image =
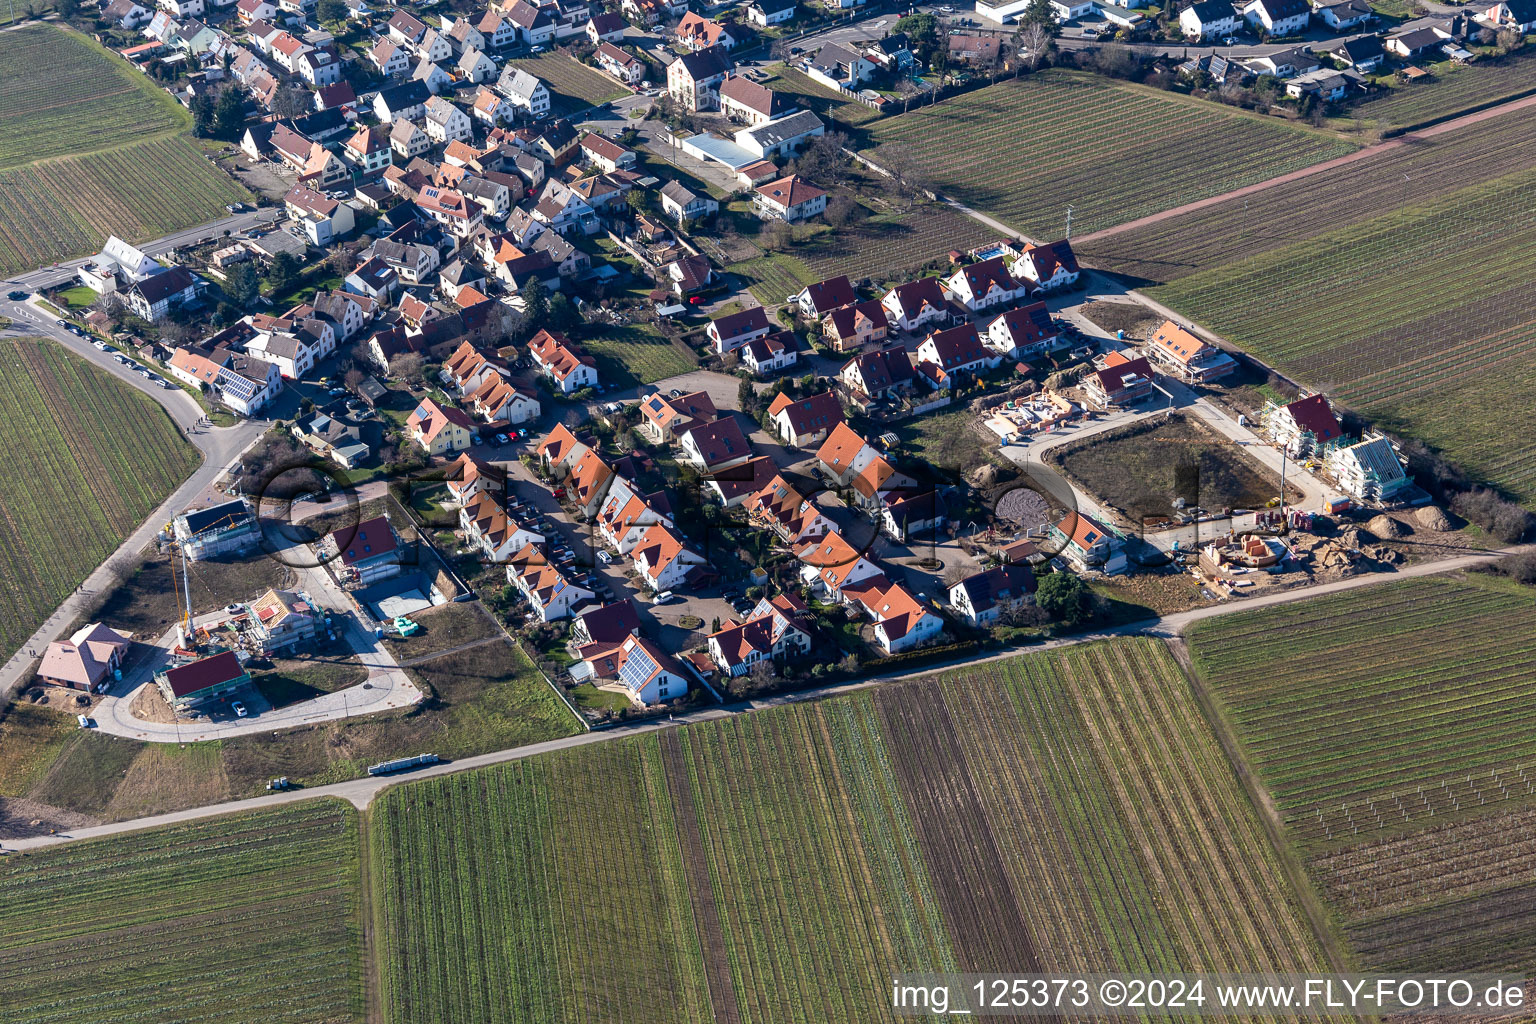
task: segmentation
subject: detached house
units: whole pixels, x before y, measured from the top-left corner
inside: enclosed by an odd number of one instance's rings
[[[582,350],[561,333],[542,330],[528,342],[528,352],[541,372],[550,378],[562,393],[568,395],[587,387],[593,387],[599,382],[595,359]]]
[[[704,17],[690,10],[680,20],[674,32],[676,41],[690,50],[696,51],[713,46],[719,46],[728,50],[734,47],[736,43],[727,26]]]
[[[1036,302],[1029,305],[1010,310],[989,321],[983,341],[988,348],[1000,356],[1016,360],[1045,350],[1055,344],[1059,333],[1044,302]]]
[[[956,271],[947,279],[947,289],[950,295],[972,312],[976,312],[1013,301],[1021,292],[1021,288],[1008,271],[1004,256],[998,256],[963,267]]]
[[[1203,384],[1226,376],[1238,369],[1236,361],[1228,354],[1196,337],[1189,331],[1170,321],[1165,321],[1152,336],[1148,350],[1158,361],[1183,379]]]
[[[810,653],[811,636],[800,624],[808,614],[802,601],[790,594],[781,594],[771,599],[763,597],[745,622],[731,624],[709,636],[707,642],[710,657],[728,677],[744,675],[758,662],[765,659],[781,659]]]
[[[850,393],[850,398],[862,404],[870,401],[891,398],[913,390],[916,381],[915,372],[907,352],[898,345],[886,349],[861,353],[840,368],[837,379]]]
[[[719,317],[710,322],[706,331],[717,354],[723,355],[736,350],[746,343],[765,336],[773,329],[763,307],[757,306]]]
[[[755,127],[766,124],[785,113],[787,106],[783,98],[784,94],[741,76],[733,74],[727,76],[719,85],[720,111],[731,121]]]
[[[890,655],[913,649],[938,638],[943,631],[944,621],[919,598],[900,584],[882,584],[864,588],[856,596],[857,605],[875,620],[875,632],[877,641],[886,654]]]
[[[622,556],[629,556],[651,526],[661,524],[669,528],[674,525],[671,505],[664,492],[658,491],[651,494],[641,494],[626,480],[621,478],[614,481],[604,498],[596,517],[599,532],[604,541]]]
[[[444,455],[462,451],[470,447],[473,424],[466,414],[454,407],[444,407],[431,398],[425,398],[409,416],[406,423],[406,433],[430,455]]]
[[[1050,292],[1076,283],[1080,275],[1080,267],[1068,240],[1062,240],[1044,245],[1025,245],[1010,265],[1014,277],[1022,283],[1027,282],[1033,292]]]
[[[719,85],[733,66],[723,47],[711,46],[682,56],[667,66],[668,95],[686,110],[694,112],[718,109],[719,103]]]
[[[622,49],[614,42],[604,41],[597,46],[594,57],[603,71],[626,85],[635,86],[644,80],[646,75],[646,64]]]
[[[643,420],[640,431],[658,443],[674,442],[680,435],[693,428],[715,420],[717,416],[716,408],[706,391],[698,391],[673,398],[658,390],[640,401],[639,407]]]
[[[1201,41],[1228,36],[1237,30],[1242,20],[1231,0],[1201,0],[1182,9],[1179,15],[1179,25],[1186,38],[1197,41]]]
[[[650,641],[637,635],[624,640],[612,657],[618,685],[635,705],[644,707],[686,696],[689,688],[688,678],[674,658]]]
[[[707,574],[706,559],[687,548],[682,539],[664,524],[659,523],[648,528],[632,551],[633,566],[645,586],[655,593],[666,592],[682,586],[690,580]]]
[[[706,217],[718,211],[718,202],[708,196],[695,193],[676,180],[670,180],[660,191],[661,205],[664,213],[681,223]]]
[[[795,223],[823,213],[827,203],[827,193],[795,175],[790,175],[756,188],[753,195],[753,211],[760,219],[767,220],[775,219]]]
[[[1128,357],[1120,352],[1111,352],[1104,359],[1101,367],[1084,378],[1082,384],[1084,390],[1093,402],[1102,408],[1130,405],[1149,397],[1152,392],[1153,370],[1145,357]]]
[[[930,334],[919,346],[916,353],[918,360],[916,370],[934,387],[948,388],[962,375],[978,376],[988,369],[989,363],[995,365],[997,357],[984,348],[974,325],[969,323]]]
[[[745,463],[752,455],[751,446],[734,417],[729,415],[684,431],[679,438],[679,444],[685,458],[703,473],[711,474]]]
[[[904,331],[915,332],[926,325],[946,321],[950,315],[947,301],[937,279],[925,278],[895,286],[884,295],[881,301],[895,326]]]
[[[1320,453],[1333,446],[1343,437],[1344,433],[1324,395],[1315,394],[1266,411],[1264,425],[1272,441],[1295,457]]]
[[[132,285],[126,294],[126,304],[135,315],[152,322],[164,319],[172,309],[187,304],[196,298],[196,281],[193,275],[182,267],[176,266],[164,270]]]
[[[1079,570],[1099,569],[1112,574],[1125,570],[1126,558],[1120,547],[1119,539],[1091,517],[1083,513],[1070,512],[1061,521],[1051,527],[1050,536],[1053,542],[1061,546],[1061,555]]]
[[[1376,435],[1367,437],[1352,445],[1341,445],[1328,452],[1327,466],[1340,488],[1353,499],[1364,502],[1380,502],[1392,500],[1411,483],[1392,443],[1383,436]]]
[[[889,334],[889,323],[884,306],[877,300],[869,300],[831,310],[823,321],[822,332],[834,352],[843,353],[858,351],[870,345],[883,345]]]
[[[798,306],[802,314],[813,319],[820,319],[834,310],[854,304],[858,299],[847,275],[842,275],[808,286],[791,298]]]
[[[513,106],[532,119],[538,119],[548,115],[550,108],[550,95],[547,86],[538,78],[508,63],[503,69],[494,87]]]
[[[551,622],[570,617],[576,606],[595,597],[593,592],[569,579],[549,561],[543,549],[537,545],[529,544],[513,556],[506,569],[507,578],[527,600],[540,621]]]
[[[834,393],[828,391],[805,398],[793,398],[785,392],[777,395],[766,411],[777,435],[790,445],[803,447],[825,440],[833,429],[844,422],[841,406]]]
[[[1032,603],[1038,584],[1029,564],[1011,564],[989,569],[966,578],[949,589],[948,600],[957,615],[973,626],[986,627],[998,622],[1005,613]]]
[[[836,531],[814,540],[809,540],[796,547],[796,553],[801,565],[800,574],[802,581],[810,586],[814,592],[840,602],[852,598],[852,590],[862,584],[867,586],[872,581],[885,582],[885,578],[878,566],[865,558]]]
[[[1311,10],[1305,0],[1250,0],[1242,6],[1243,18],[1253,27],[1263,29],[1269,36],[1280,37],[1298,34],[1305,30],[1310,20]]]
[[[123,659],[132,645],[130,635],[98,623],[92,623],[76,631],[67,641],[57,640],[48,644],[36,674],[39,682],[89,692],[102,688],[121,667]]]

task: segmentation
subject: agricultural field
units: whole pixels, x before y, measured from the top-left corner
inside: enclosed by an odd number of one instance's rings
[[[0,276],[95,251],[109,233],[139,242],[221,216],[225,204],[251,199],[248,192],[217,168],[187,136],[191,119],[173,100],[128,64],[91,41],[51,25],[34,25],[0,34]],[[57,70],[43,77],[32,72],[39,66]]]
[[[869,126],[868,149],[899,142],[909,149],[933,185],[943,193],[998,218],[1025,234],[1052,239],[1062,237],[1067,204],[1074,206],[1073,232],[1090,232],[1224,192],[1350,152],[1357,146],[1335,135],[1083,73],[1052,70],[955,97]],[[1127,136],[1125,124],[1145,125],[1146,130]],[[1031,158],[998,160],[999,154],[1024,154]]]
[[[106,149],[152,137],[171,135],[187,130],[191,119],[181,107],[147,77],[84,36],[44,24],[32,24],[0,36],[0,170],[61,155]],[[37,74],[39,68],[50,68],[47,75]]]
[[[1448,60],[1427,65],[1432,77],[1431,81],[1408,84],[1391,79],[1383,81],[1388,87],[1353,106],[1351,112],[1354,116],[1372,119],[1381,127],[1414,125],[1450,116],[1465,110],[1536,89],[1536,53],[1517,52],[1502,58],[1480,57],[1475,63],[1462,65]]]
[[[795,294],[807,285],[822,280],[791,252],[767,253],[730,265],[726,270],[743,278],[754,296],[764,305],[770,307],[783,304],[787,296]]]
[[[1536,754],[1527,717],[1536,683],[1536,614],[1530,587],[1471,573],[1465,578],[1424,578],[1208,621],[1190,635],[1191,654],[1286,823],[1287,830],[1363,966],[1375,970],[1524,970],[1536,940],[1536,843]]]
[[[0,446],[8,453],[0,472],[0,656],[8,657],[82,580],[199,464],[198,456],[160,406],[148,397],[48,340],[37,338],[0,338]]]
[[[87,841],[7,858],[0,866],[0,1001],[6,1020],[90,1024],[152,1020],[160,1024],[242,1024],[254,1020],[349,1024],[363,1021],[359,817],[342,801],[317,801]]]
[[[596,105],[631,95],[630,91],[609,76],[560,53],[551,51],[534,57],[513,59],[506,63],[525,70],[543,80],[550,91],[551,113],[557,117],[568,116]]]
[[[387,1021],[569,1021],[615,1017],[760,1024],[788,1020],[867,1022],[892,1019],[887,988],[893,970],[1160,970],[1316,969],[1324,962],[1254,813],[1166,648],[1154,641],[1127,641],[1015,659],[925,681],[605,743],[391,789],[375,803],[370,839],[385,1015]],[[629,955],[641,941],[649,957]]]
[[[1536,327],[1526,286],[1536,259],[1536,176],[1528,157],[1536,141],[1536,110],[1521,110],[1426,139],[1409,138],[1381,155],[1163,221],[1084,242],[1078,252],[1094,265],[1137,278],[1151,295],[1315,390],[1324,390],[1389,429],[1420,438],[1469,472],[1527,501],[1536,499],[1536,449],[1528,443],[1527,410],[1536,404]],[[1446,267],[1477,268],[1476,272],[1452,273],[1454,288],[1447,288]]]
[[[761,83],[771,89],[792,96],[795,105],[812,111],[825,118],[831,118],[846,127],[860,127],[883,116],[878,111],[858,101],[848,99],[786,64],[779,64],[769,69],[771,76]]]
[[[697,359],[685,344],[663,337],[652,325],[632,324],[624,326],[609,325],[583,337],[581,343],[597,359],[600,377],[608,388],[623,388],[629,383],[650,383],[697,369]]]

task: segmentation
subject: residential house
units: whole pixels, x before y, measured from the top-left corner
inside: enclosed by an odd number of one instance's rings
[[[703,482],[704,489],[725,508],[740,506],[767,485],[779,471],[771,456],[755,456],[742,464],[705,478]]]
[[[425,397],[408,418],[406,424],[406,433],[431,456],[451,454],[470,448],[474,426],[468,416],[457,408],[443,406],[433,399]]]
[[[555,38],[556,26],[554,18],[542,7],[529,3],[525,0],[515,0],[512,4],[503,8],[504,16],[516,27],[520,40],[530,47],[550,45]]]
[[[514,44],[519,36],[517,26],[503,16],[499,11],[493,9],[485,12],[475,24],[475,29],[480,33],[485,45],[489,46],[492,50],[500,51]]]
[[[792,331],[780,330],[748,342],[739,348],[740,364],[753,374],[759,376],[780,372],[791,368],[797,364],[803,346]]]
[[[885,70],[904,74],[910,72],[916,62],[916,58],[911,49],[910,40],[906,33],[893,33],[871,43],[864,49],[864,55]]]
[[[706,331],[716,353],[722,355],[732,352],[748,342],[766,336],[773,328],[762,306],[754,306],[737,312],[717,317],[708,324]]]
[[[422,63],[438,64],[449,60],[454,53],[454,49],[448,38],[436,29],[429,27],[415,47],[415,52]]]
[[[506,97],[509,103],[527,117],[536,120],[550,113],[550,91],[544,82],[511,64],[506,65],[496,83],[496,92]]]
[[[830,344],[832,351],[839,353],[857,352],[870,345],[884,345],[889,334],[889,323],[884,306],[877,300],[870,300],[836,308],[827,314],[822,325],[823,334]]]
[[[125,656],[132,645],[131,635],[98,623],[91,623],[74,632],[67,640],[57,640],[49,642],[36,673],[38,681],[50,685],[91,692],[101,688],[120,670]]]
[[[1236,32],[1243,19],[1230,0],[1200,0],[1182,9],[1179,14],[1179,25],[1186,38],[1197,41],[1223,38]]]
[[[1110,574],[1125,571],[1126,559],[1118,538],[1086,513],[1069,512],[1062,520],[1052,526],[1049,535],[1054,544],[1060,545],[1060,553],[1068,562],[1081,571],[1098,568]]]
[[[351,206],[303,185],[296,185],[284,195],[284,204],[290,220],[301,226],[305,235],[313,245],[322,248],[352,232],[354,225],[354,214]]]
[[[292,431],[295,437],[321,457],[330,459],[345,469],[355,469],[372,454],[370,446],[362,440],[358,426],[326,413],[316,412],[294,418]]]
[[[797,0],[755,0],[746,7],[748,21],[760,27],[767,27],[784,23],[793,19],[797,12]]]
[[[948,506],[942,495],[935,489],[915,492],[897,491],[884,499],[885,503],[881,509],[881,527],[887,534],[900,543],[909,543],[913,537],[942,529],[948,518]]]
[[[152,19],[152,12],[131,0],[113,0],[103,9],[102,18],[122,29],[135,30]],[[275,14],[275,9],[265,0],[250,0],[269,9]]]
[[[417,63],[410,76],[409,81],[422,83],[434,97],[453,88],[453,78],[440,64],[423,59]]]
[[[1022,359],[1029,355],[1044,351],[1056,344],[1059,334],[1044,301],[1006,311],[989,322],[983,340],[986,346],[999,356],[1014,360]]]
[[[343,280],[343,290],[372,299],[387,298],[400,284],[399,274],[382,259],[375,257],[365,261]]]
[[[1020,284],[1010,275],[1004,256],[997,256],[959,268],[947,280],[946,289],[950,296],[974,313],[1013,301],[1022,291]]]
[[[156,673],[153,679],[163,698],[174,712],[183,712],[209,701],[228,697],[251,682],[250,677],[233,651],[224,651],[208,657],[170,666]]]
[[[259,522],[245,498],[239,497],[219,504],[185,511],[174,517],[172,524],[174,537],[189,560],[199,561],[217,557],[236,556],[252,550],[260,544],[262,535]]]
[[[999,622],[1005,614],[1033,603],[1038,584],[1029,564],[1009,564],[979,572],[953,585],[948,592],[949,603],[959,617],[973,626],[985,628]]]
[[[143,319],[154,322],[165,318],[171,310],[193,301],[197,294],[196,280],[192,274],[184,268],[178,266],[168,268],[142,281],[133,284],[126,294],[126,304],[133,313]]]
[[[956,32],[949,35],[947,41],[948,54],[951,61],[981,67],[990,67],[996,65],[1002,52],[1002,40],[997,36]]]
[[[334,555],[333,568],[338,567],[338,575],[346,582],[364,586],[399,574],[401,570],[401,553],[400,540],[387,515],[382,515],[333,531],[326,539],[326,552]]]
[[[699,391],[672,397],[658,390],[642,399],[638,405],[642,418],[640,431],[658,443],[668,443],[676,440],[686,431],[717,419],[717,410],[707,392]]]
[[[475,48],[469,48],[464,50],[454,65],[454,76],[457,80],[480,84],[496,78],[499,74],[497,66],[484,52]]]
[[[1324,395],[1315,394],[1266,411],[1263,422],[1271,441],[1295,457],[1320,454],[1343,440],[1344,433]]]
[[[1198,383],[1205,383],[1225,377],[1238,369],[1238,364],[1230,355],[1196,337],[1188,330],[1171,321],[1165,321],[1152,336],[1147,347],[1150,354],[1160,363],[1185,380]]]
[[[808,317],[819,320],[836,309],[849,306],[857,302],[857,296],[847,276],[841,275],[806,287],[789,299],[797,304],[802,314]]]
[[[1536,27],[1536,3],[1531,0],[1502,0],[1484,8],[1480,8],[1476,18],[1497,29],[1512,29],[1523,35],[1531,33]]]
[[[426,24],[406,11],[397,11],[389,20],[386,27],[387,37],[396,42],[413,46],[423,38],[427,30]]]
[[[663,269],[664,278],[677,295],[686,296],[700,291],[712,285],[715,280],[715,274],[708,260],[701,255],[689,255],[680,258],[666,265]]]
[[[917,371],[935,388],[949,388],[967,376],[976,378],[997,362],[997,357],[983,345],[975,325],[969,323],[930,334],[916,349]]]
[[[919,280],[897,285],[886,292],[881,301],[895,326],[903,331],[916,332],[927,325],[946,321],[950,315],[946,298],[937,278],[924,278]]]
[[[588,132],[582,136],[580,144],[584,156],[588,163],[607,174],[631,168],[636,164],[637,157],[634,151],[597,133]]]
[[[728,26],[704,17],[690,10],[680,20],[673,33],[675,41],[689,50],[696,51],[715,46],[728,50],[736,46],[736,40]]]
[[[203,389],[213,398],[240,415],[251,416],[261,411],[283,388],[281,373],[275,364],[224,348],[204,352],[185,348],[177,348],[165,365],[171,376]]]
[[[486,490],[472,495],[461,504],[459,520],[468,546],[479,550],[484,558],[495,564],[505,563],[532,545],[541,547],[546,542],[546,536],[527,522],[512,518],[502,504],[502,496]]]
[[[880,569],[851,545],[836,531],[819,538],[806,541],[796,548],[796,554],[801,564],[800,574],[803,582],[810,586],[815,593],[840,602],[844,600],[845,588],[853,588],[877,578],[883,583],[884,577]]]
[[[476,94],[472,107],[474,118],[491,127],[500,127],[509,122],[514,116],[515,107],[492,89],[482,87]]]
[[[881,583],[857,590],[857,606],[864,610],[875,622],[875,638],[886,655],[891,655],[914,649],[939,638],[944,628],[943,620],[919,598],[902,585]]]
[[[640,622],[632,600],[627,598],[596,608],[587,609],[574,616],[571,628],[571,641],[580,647],[595,645],[618,646],[628,637],[640,635]]]
[[[769,606],[762,614],[754,614],[741,623],[731,623],[707,638],[707,646],[710,657],[726,676],[744,676],[760,661],[781,659],[808,654],[811,647],[811,636],[801,625],[807,615],[804,604],[791,594],[781,594],[772,599],[765,598],[758,604]]]
[[[513,556],[506,569],[507,578],[528,601],[535,615],[544,623],[569,618],[578,604],[595,599],[594,592],[575,582],[549,561],[548,557],[542,548],[534,544],[528,544]]]
[[[804,398],[794,398],[786,393],[779,393],[769,405],[767,416],[778,436],[791,446],[804,447],[824,441],[833,429],[844,421],[841,405],[831,390]]]
[[[402,118],[393,122],[389,132],[389,143],[391,150],[399,159],[393,162],[402,165],[428,152],[432,145],[431,140],[423,130],[411,121]]]
[[[1421,57],[1438,50],[1446,39],[1432,28],[1418,28],[1388,37],[1385,43],[1386,51],[1396,57],[1407,60]]]
[[[776,474],[762,489],[747,498],[742,505],[751,523],[768,529],[783,541],[793,546],[836,532],[837,526],[821,512],[814,502],[806,498],[780,474]]]
[[[753,211],[759,218],[765,220],[776,219],[793,223],[802,221],[825,212],[828,194],[795,175],[789,175],[754,189],[753,197]]]
[[[540,372],[551,378],[562,394],[568,395],[598,383],[596,361],[561,333],[541,330],[528,342],[528,352]]]
[[[804,70],[807,76],[839,92],[856,92],[876,71],[877,65],[855,49],[838,43],[826,43],[804,63]]]
[[[734,65],[722,47],[712,46],[680,57],[667,66],[668,94],[687,111],[695,112],[718,109],[719,103],[718,86]]]
[[[1082,385],[1084,391],[1094,403],[1102,408],[1131,405],[1150,396],[1152,392],[1153,371],[1147,359],[1141,356],[1131,358],[1118,351],[1107,354],[1098,369],[1083,378]]]
[[[1380,38],[1374,35],[1367,35],[1344,41],[1328,52],[1330,56],[1363,74],[1368,74],[1378,69],[1386,58],[1385,48]]]
[[[1363,0],[1312,0],[1311,10],[1325,26],[1336,32],[1342,32],[1362,27],[1375,19],[1374,10]]]
[[[374,99],[373,110],[380,123],[390,123],[398,120],[411,121],[419,120],[425,114],[425,105],[432,94],[424,82],[413,81],[381,89]]]
[[[622,556],[629,556],[651,526],[660,524],[670,528],[674,525],[672,507],[665,493],[661,491],[645,494],[640,492],[627,480],[619,478],[609,487],[596,516],[598,531],[603,540]]]
[[[632,636],[624,641],[611,658],[617,675],[617,685],[637,707],[647,707],[669,700],[679,700],[686,696],[689,688],[689,680],[678,663],[672,656],[650,641],[638,636]]]
[[[1311,12],[1306,0],[1249,0],[1241,8],[1244,19],[1256,29],[1261,29],[1271,37],[1282,37],[1295,35],[1304,31],[1309,23]]]
[[[599,44],[593,56],[601,68],[612,77],[629,86],[635,86],[644,81],[647,73],[647,64],[620,48],[616,43],[606,41]]]
[[[1308,50],[1301,48],[1292,48],[1247,59],[1244,65],[1247,69],[1258,75],[1271,75],[1283,79],[1321,69],[1321,61]]]
[[[880,454],[860,435],[845,423],[840,422],[833,427],[828,436],[817,452],[818,465],[822,473],[834,487],[843,488],[850,486],[855,476]]]
[[[405,73],[411,68],[411,52],[405,45],[387,38],[380,38],[368,51],[369,60],[381,74],[387,77],[395,77]]]
[[[1411,485],[1393,443],[1381,435],[1370,435],[1353,444],[1337,446],[1328,452],[1326,463],[1328,469],[1341,489],[1354,500],[1364,502],[1385,502],[1393,500]]]
[[[392,164],[390,130],[383,126],[362,126],[349,138],[342,151],[342,156],[358,176],[367,177],[380,173]]]
[[[711,474],[745,463],[752,455],[751,446],[734,417],[726,414],[711,422],[693,427],[679,434],[678,442],[684,458],[705,474]]]
[[[764,125],[785,113],[787,105],[783,94],[742,76],[731,74],[721,81],[719,88],[720,111],[731,121],[752,126]]]
[[[837,379],[855,400],[861,395],[867,401],[896,398],[913,390],[916,380],[914,368],[906,351],[900,346],[892,346],[885,349],[860,353],[840,368]]]
[[[718,202],[706,195],[697,194],[676,180],[670,180],[660,190],[661,205],[663,212],[678,222],[693,221],[712,215],[718,211]]]
[[[707,574],[707,562],[703,557],[688,548],[680,537],[664,524],[657,523],[646,530],[631,552],[633,566],[644,586],[657,594],[679,588],[693,579],[698,579]]]
[[[465,396],[477,414],[489,423],[519,425],[535,420],[541,415],[541,406],[537,399],[521,391],[508,380],[498,375],[483,380],[480,385]]]
[[[341,63],[328,50],[312,49],[299,55],[295,61],[295,70],[302,79],[318,89],[335,86],[342,81]]]
[[[1018,255],[1010,264],[1009,268],[1014,277],[1022,283],[1027,282],[1030,290],[1037,293],[1054,291],[1074,284],[1080,276],[1080,267],[1070,244],[1066,239],[1044,245],[1025,245],[1019,251]]]
[[[1367,80],[1358,72],[1351,70],[1335,71],[1331,69],[1320,69],[1296,77],[1288,81],[1285,89],[1287,96],[1294,98],[1312,96],[1322,102],[1335,102],[1341,100],[1354,90],[1364,91],[1368,86]]]
[[[598,47],[603,43],[618,44],[622,42],[627,28],[627,23],[621,14],[613,12],[601,12],[592,15],[586,27],[586,33],[591,43]]]
[[[425,128],[428,138],[439,145],[451,141],[467,142],[473,137],[472,123],[468,115],[452,102],[442,96],[434,96],[425,103]]]

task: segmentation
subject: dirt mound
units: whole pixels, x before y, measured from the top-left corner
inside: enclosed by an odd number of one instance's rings
[[[1454,529],[1450,519],[1442,509],[1434,505],[1429,505],[1419,509],[1415,513],[1415,520],[1419,527],[1428,530],[1438,532],[1447,532]]]
[[[1407,532],[1403,525],[1396,520],[1389,516],[1382,514],[1371,519],[1366,525],[1366,529],[1377,538],[1385,539],[1403,537]]]
[[[1025,525],[1032,526],[1048,521],[1050,512],[1050,503],[1042,494],[1027,487],[1016,487],[1007,491],[998,502],[995,511],[998,517]]]

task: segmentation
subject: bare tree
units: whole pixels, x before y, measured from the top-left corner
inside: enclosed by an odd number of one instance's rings
[[[122,300],[116,292],[108,292],[99,296],[91,305],[94,310],[102,313],[114,321],[120,318],[124,310],[124,305]]]
[[[395,357],[389,364],[389,371],[392,376],[407,381],[418,382],[422,379],[425,367],[425,359],[420,353],[404,353]]]
[[[829,200],[825,212],[825,217],[828,224],[840,228],[848,225],[853,218],[858,204],[849,196],[845,193],[838,193]]]
[[[1038,22],[1030,22],[1021,27],[1015,37],[1020,53],[1021,67],[1026,67],[1032,72],[1036,71],[1048,55],[1052,44],[1052,34],[1048,27]]]
[[[929,190],[928,183],[915,156],[907,146],[893,143],[881,147],[875,151],[874,162],[888,173],[895,193],[906,201],[907,209],[911,207],[916,198]]]
[[[849,159],[844,150],[848,144],[848,137],[842,133],[834,132],[815,137],[796,160],[795,173],[826,190],[847,183],[850,177]]]
[[[274,115],[281,118],[299,117],[311,112],[313,108],[313,95],[307,90],[296,87],[281,88],[274,96],[271,109]]]

